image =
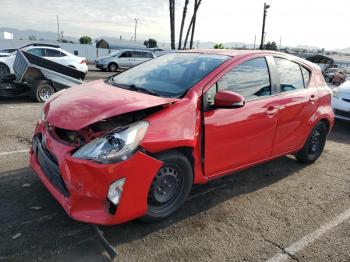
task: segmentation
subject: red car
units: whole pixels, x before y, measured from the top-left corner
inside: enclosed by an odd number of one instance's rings
[[[105,80],[98,80],[57,93],[45,104],[41,118],[37,123],[30,152],[30,164],[43,183],[71,217],[79,221],[107,225],[118,224],[139,217],[146,221],[154,221],[165,218],[176,211],[186,200],[193,184],[201,184],[245,168],[288,154],[294,154],[299,161],[310,164],[320,157],[333,123],[334,116],[331,107],[331,92],[325,82],[319,67],[300,58],[276,52],[221,50],[204,50],[168,54],[149,61]]]

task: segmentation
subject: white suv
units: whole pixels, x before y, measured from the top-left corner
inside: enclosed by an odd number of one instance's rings
[[[86,58],[76,56],[62,49],[58,46],[53,45],[37,44],[25,46],[19,49],[27,52],[44,58],[60,64],[74,68],[87,74],[88,69],[87,62]],[[0,50],[0,75],[13,74],[13,64],[16,56],[16,52],[8,53],[2,53]]]

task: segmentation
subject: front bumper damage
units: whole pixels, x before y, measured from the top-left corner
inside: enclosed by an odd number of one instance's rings
[[[85,160],[77,159],[72,157],[71,153],[74,148],[63,144],[52,137],[45,129],[42,121],[39,122],[34,135],[32,147],[30,151],[30,165],[42,182],[71,218],[84,222],[102,225],[112,225],[122,223],[144,215],[147,211],[147,197],[150,186],[155,175],[161,166],[162,162],[148,155],[139,151],[127,160],[113,164],[100,164]],[[113,207],[115,212],[111,212],[111,204],[107,197],[108,189],[111,184],[124,176],[126,179],[121,198],[117,206]]]

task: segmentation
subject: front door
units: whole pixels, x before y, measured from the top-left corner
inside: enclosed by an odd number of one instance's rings
[[[258,57],[244,62],[235,66],[221,77],[203,96],[203,103],[211,103],[217,90],[221,90],[232,91],[240,94],[245,97],[246,103],[244,107],[229,109],[210,107],[204,109],[204,164],[205,174],[210,177],[216,177],[266,159],[271,156],[272,149],[277,120],[277,111],[275,106],[276,98],[270,95],[272,91],[269,70],[265,57]]]

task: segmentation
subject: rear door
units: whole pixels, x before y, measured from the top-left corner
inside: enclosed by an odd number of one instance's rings
[[[138,51],[133,51],[133,66],[137,65],[147,60],[146,55],[147,53],[146,52]]]
[[[275,98],[272,94],[273,85],[270,76],[269,69],[265,57],[255,57],[245,61],[243,61],[234,66],[215,82],[203,96],[204,134],[204,167],[206,175],[210,177],[215,177],[258,162],[271,157],[273,142],[277,121],[277,112],[275,108]],[[246,103],[244,107],[232,109],[215,108],[210,106],[213,101],[215,94],[218,90],[223,90],[232,91],[240,94],[245,97]],[[209,104],[208,108],[205,104]]]
[[[317,88],[309,84],[311,79],[311,71],[304,66],[282,57],[274,57],[274,61],[279,75],[279,85],[277,105],[278,109],[278,121],[274,143],[273,154],[274,156],[281,155],[294,151],[302,146],[309,130],[308,126],[318,107],[318,95]]]
[[[67,56],[58,50],[46,48],[45,51],[46,53],[45,58],[54,62],[64,65],[68,66],[68,65],[66,57]]]

